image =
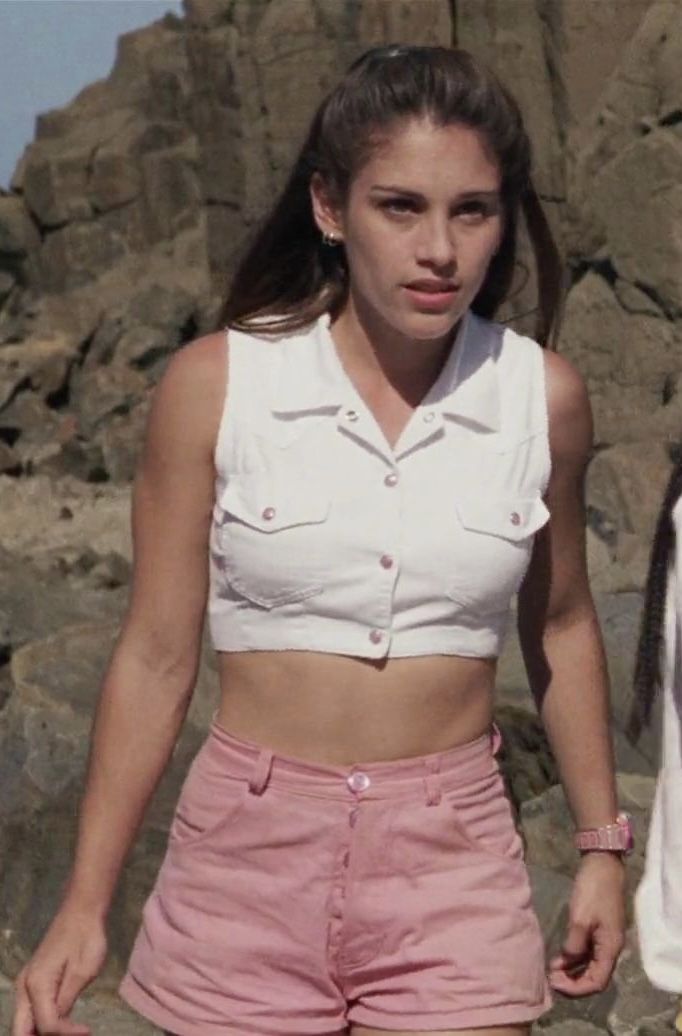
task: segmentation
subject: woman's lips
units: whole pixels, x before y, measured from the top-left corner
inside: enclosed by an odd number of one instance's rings
[[[455,286],[444,288],[427,288],[419,285],[415,286],[409,285],[405,285],[404,290],[415,305],[419,308],[440,310],[448,307],[457,295],[458,290]]]

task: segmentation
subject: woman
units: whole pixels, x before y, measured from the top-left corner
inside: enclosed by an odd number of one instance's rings
[[[682,463],[678,461],[671,474],[661,509],[652,550],[635,676],[635,697],[629,732],[634,742],[650,721],[655,697],[661,693],[663,718],[662,754],[647,846],[645,870],[635,897],[637,923],[643,966],[652,984],[673,993],[682,994],[682,892],[679,885],[682,868],[682,842],[679,831],[682,814],[682,672],[680,668],[680,622],[682,618]],[[682,1031],[682,1012],[676,1022],[678,1031]]]
[[[494,757],[498,737],[492,726],[494,673],[512,596],[519,587],[520,630],[530,676],[578,827],[599,830],[616,818],[603,651],[584,569],[582,478],[590,447],[590,414],[583,384],[568,362],[489,320],[511,287],[520,210],[526,217],[538,264],[541,338],[547,340],[556,314],[561,275],[530,176],[529,145],[515,103],[492,75],[461,50],[400,46],[374,49],[357,61],[319,109],[286,189],[237,274],[224,312],[230,331],[195,341],[175,356],[157,390],[134,492],[135,567],[130,607],[103,686],[74,867],[59,914],[19,981],[15,1032],[85,1033],[65,1019],[80,988],[99,970],[105,953],[104,921],[122,861],[180,730],[194,682],[206,599],[223,694],[215,723],[185,782],[161,869],[121,989],[129,1004],[177,1036],[245,1033],[323,1036],[508,1030],[521,1034],[550,1004],[541,939],[517,834]],[[604,988],[623,939],[622,864],[618,853],[591,852],[579,866],[565,946],[549,970],[554,989],[579,996]]]

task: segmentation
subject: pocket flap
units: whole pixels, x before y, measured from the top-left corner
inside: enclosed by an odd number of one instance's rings
[[[310,482],[291,481],[278,485],[276,479],[239,478],[230,480],[219,498],[216,519],[218,525],[224,525],[231,517],[262,532],[270,533],[294,526],[319,523],[326,520],[330,506],[330,497]]]
[[[541,496],[525,498],[511,497],[481,497],[471,497],[457,501],[456,508],[461,524],[466,529],[515,541],[524,539],[533,534],[548,521],[550,513]]]

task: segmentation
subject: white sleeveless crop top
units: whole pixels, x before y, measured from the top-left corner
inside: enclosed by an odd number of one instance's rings
[[[549,479],[550,463],[542,349],[534,341],[468,312],[439,377],[412,415],[393,450],[344,370],[331,337],[328,314],[303,331],[275,338],[229,331],[229,385],[215,450],[216,496],[210,536],[209,628],[218,651],[306,649],[375,659],[434,654],[495,657],[499,656],[513,598],[529,565],[534,534],[550,517],[543,498]]]

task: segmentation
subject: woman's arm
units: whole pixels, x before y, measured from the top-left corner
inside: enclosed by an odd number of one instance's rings
[[[208,580],[208,537],[213,498],[213,451],[225,390],[225,336],[215,334],[187,346],[174,356],[156,390],[133,492],[133,579],[128,610],[104,680],[95,718],[74,863],[61,906],[39,949],[19,977],[15,1026],[17,1036],[37,1030],[59,1033],[88,1032],[65,1019],[77,995],[101,967],[105,953],[104,922],[119,874],[149,800],[168,761],[189,704],[197,672]]]
[[[592,417],[584,383],[573,367],[561,356],[548,352],[545,357],[552,471],[546,497],[552,520],[537,536],[531,563],[519,595],[519,635],[531,686],[557,763],[571,813],[578,828],[597,826],[615,821],[617,808],[613,754],[609,723],[608,677],[604,649],[587,576],[585,537],[584,476],[592,445]],[[623,904],[624,875],[622,862],[612,854],[586,854],[581,865],[573,895],[569,927],[562,954],[553,964],[552,984],[559,991],[583,996],[605,986],[623,942],[624,915]]]

